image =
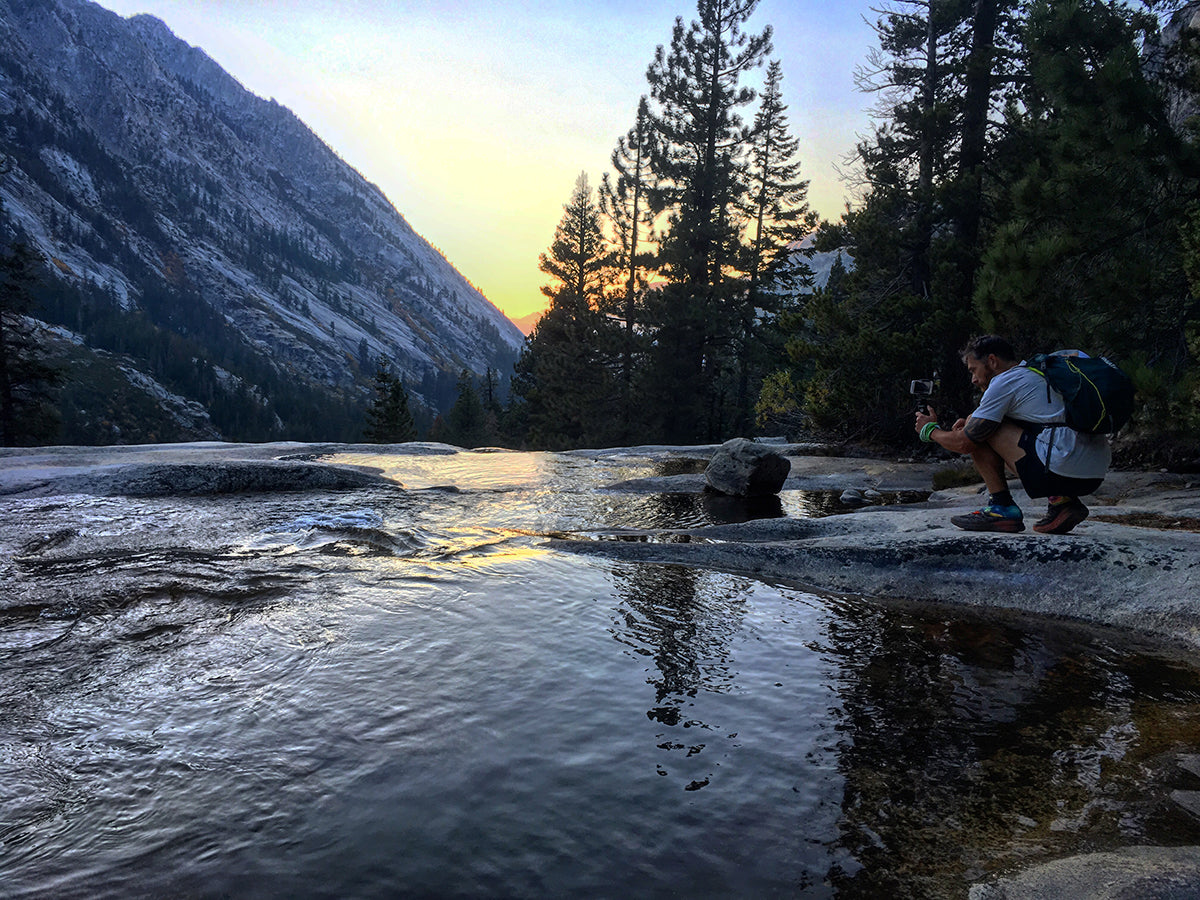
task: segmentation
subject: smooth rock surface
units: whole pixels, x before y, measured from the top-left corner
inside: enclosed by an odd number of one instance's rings
[[[1193,817],[1200,819],[1200,791],[1174,791],[1171,796],[1172,800]]]
[[[332,464],[313,460],[316,456],[362,446],[338,444],[319,445],[284,442],[257,444],[230,444],[218,442],[101,447],[55,447],[0,450],[0,496],[13,498],[75,494],[139,497],[190,496],[320,490],[351,490],[369,486],[401,487],[368,467]],[[456,451],[442,444],[406,445],[406,452],[446,453]],[[372,453],[387,453],[385,444],[370,447]]]
[[[972,887],[968,895],[969,900],[1065,900],[1069,898],[1086,898],[1090,900],[1194,900],[1200,896],[1200,847],[1157,847],[1135,846],[1117,851],[1076,856],[1036,866],[1011,878]]]

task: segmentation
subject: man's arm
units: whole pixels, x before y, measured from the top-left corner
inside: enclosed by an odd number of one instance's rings
[[[979,445],[987,443],[989,438],[999,429],[1001,423],[972,416],[965,420],[958,420],[952,428],[934,430],[929,437],[932,441],[945,449],[955,453],[970,455]],[[936,421],[936,413],[930,408],[928,414],[917,412],[915,429],[919,432],[926,423]]]
[[[940,429],[932,432],[931,437],[933,441],[945,449],[958,454],[969,455],[981,444],[986,443],[987,436],[997,428],[999,424],[971,417],[964,421],[960,420],[950,429]]]
[[[966,420],[963,430],[966,437],[975,445],[987,443],[989,439],[1000,427],[1002,423],[972,416]]]

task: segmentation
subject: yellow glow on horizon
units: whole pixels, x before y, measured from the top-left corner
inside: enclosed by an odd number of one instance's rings
[[[340,110],[345,122],[345,142],[361,148],[376,162],[371,171],[359,171],[380,187],[413,228],[440,251],[458,270],[504,313],[514,319],[545,308],[546,299],[540,290],[546,278],[537,268],[538,257],[549,246],[578,171],[570,166],[553,178],[556,160],[547,156],[497,152],[497,135],[501,146],[517,147],[517,137],[499,123],[484,136],[477,129],[476,109],[466,108],[442,119],[437,132],[397,130],[393,123],[415,119],[405,96],[394,94],[372,79],[334,77],[327,92],[314,100],[331,117]],[[514,203],[513,185],[521,185],[518,202]]]
[[[163,20],[180,39],[199,47],[249,90],[287,106],[343,159],[380,188],[408,223],[505,314],[515,319],[547,308],[537,259],[548,248],[580,171],[597,188],[616,141],[630,127],[656,45],[669,44],[674,17],[694,18],[692,2],[621,3],[608,15],[583,0],[561,0],[532,6],[508,0],[412,0],[401,5],[378,0],[205,0],[98,0],[124,17],[145,11]],[[864,0],[837,7],[814,0],[761,0],[750,30],[773,25],[775,53],[783,61],[790,127],[801,142],[802,177],[811,179],[809,202],[824,218],[838,219],[847,193],[835,170],[864,128],[869,100],[854,92],[853,66],[864,58],[873,36],[863,18]]]

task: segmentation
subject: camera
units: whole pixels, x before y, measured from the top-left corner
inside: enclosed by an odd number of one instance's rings
[[[935,393],[939,387],[938,374],[934,371],[932,379],[920,379],[911,381],[909,391],[912,396],[917,399],[916,412],[926,413],[928,409],[927,402]]]

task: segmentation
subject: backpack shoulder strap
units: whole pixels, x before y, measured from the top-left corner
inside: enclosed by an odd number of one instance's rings
[[[1051,388],[1050,381],[1047,375],[1047,366],[1048,354],[1042,353],[1038,353],[1028,358],[1024,364],[1025,367],[1043,377],[1046,383],[1046,395],[1048,404],[1051,400]]]

